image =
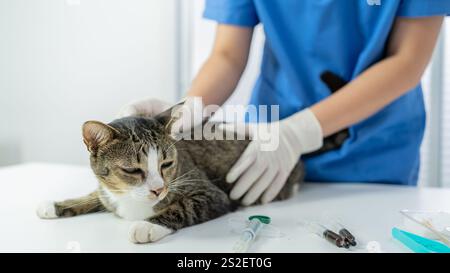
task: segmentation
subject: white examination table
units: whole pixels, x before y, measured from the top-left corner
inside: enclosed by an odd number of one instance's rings
[[[69,252],[73,251],[90,252],[230,252],[232,247],[238,236],[230,231],[227,220],[232,217],[247,217],[254,214],[264,214],[270,216],[274,223],[286,236],[275,239],[259,238],[251,248],[250,252],[348,252],[334,246],[315,235],[307,233],[297,225],[297,220],[314,218],[325,213],[337,216],[358,236],[367,241],[376,241],[384,252],[408,252],[408,250],[392,239],[390,233],[392,227],[402,225],[401,209],[439,210],[450,210],[450,189],[419,188],[398,186],[357,184],[324,184],[314,183],[304,184],[296,197],[288,201],[248,208],[206,223],[181,230],[155,243],[136,245],[128,242],[128,228],[130,223],[107,213],[94,214],[70,218],[51,220],[40,220],[35,213],[36,205],[42,200],[59,200],[79,196],[94,190],[97,184],[96,180],[89,167],[34,163],[0,168],[0,220],[0,252]]]

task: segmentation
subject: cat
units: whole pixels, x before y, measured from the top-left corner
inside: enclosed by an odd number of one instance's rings
[[[244,151],[251,140],[247,137],[240,140],[175,140],[170,133],[170,126],[173,121],[171,108],[155,117],[128,117],[119,119],[107,124],[96,121],[87,121],[82,128],[83,140],[90,154],[90,165],[99,183],[98,187],[95,191],[84,197],[57,202],[44,202],[38,208],[37,213],[39,217],[46,219],[75,216],[94,212],[109,211],[122,218],[135,221],[131,226],[128,237],[132,243],[146,243],[156,241],[184,227],[202,223],[238,209],[242,200],[230,200],[229,194],[233,185],[225,181],[226,174]],[[303,164],[300,160],[291,172],[289,177],[275,200],[284,200],[290,198],[297,190],[305,175]],[[348,131],[344,130],[324,140],[324,147],[315,154],[329,151],[340,147],[348,135]],[[333,90],[340,89],[345,83],[335,75],[323,73],[322,80]],[[221,133],[215,124],[208,122],[200,126],[208,125],[217,132]]]

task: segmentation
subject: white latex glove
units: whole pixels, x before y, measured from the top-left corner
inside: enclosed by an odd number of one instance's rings
[[[120,109],[118,115],[117,113],[117,118],[121,118],[131,116],[142,116],[153,117],[167,109],[173,106],[169,103],[158,99],[148,98],[150,99],[145,99],[133,102],[126,105]]]
[[[311,110],[306,109],[290,117],[280,121],[269,123],[259,123],[240,125],[245,127],[252,140],[244,152],[228,173],[226,179],[228,183],[236,183],[230,193],[230,198],[236,200],[245,195],[242,201],[243,205],[250,205],[257,201],[260,197],[263,203],[267,203],[273,200],[278,194],[287,180],[292,170],[299,160],[302,154],[311,152],[321,148],[323,141],[323,135],[321,125]],[[227,124],[222,127],[226,130],[237,131],[233,124]],[[267,139],[273,144],[267,144]]]
[[[201,97],[193,97],[189,96],[182,100],[183,104],[172,109],[172,115],[175,120],[172,125],[171,130],[172,136],[177,139],[181,137],[186,137],[190,136],[191,130],[194,127],[201,124],[205,119],[209,117],[207,114],[207,110],[204,105]],[[185,136],[184,133],[188,133]]]
[[[172,115],[176,121],[172,125],[171,132],[174,137],[182,137],[183,132],[189,132],[190,129],[202,123],[203,120],[208,117],[208,112],[203,103],[201,97],[187,97],[182,100],[183,104],[172,109]],[[167,102],[156,99],[145,99],[143,100],[137,101],[124,106],[118,113],[117,118],[132,116],[140,116],[153,117],[163,112],[176,104],[171,104]]]

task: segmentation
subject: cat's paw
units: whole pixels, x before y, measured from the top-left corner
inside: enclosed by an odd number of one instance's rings
[[[129,231],[129,240],[134,243],[144,243],[153,242],[157,241],[173,232],[173,230],[163,226],[155,224],[145,221],[137,221],[132,224]]]
[[[58,218],[57,213],[56,215],[56,210],[54,202],[49,201],[45,201],[40,204],[39,205],[36,212],[38,216],[39,217],[43,219],[53,219]]]

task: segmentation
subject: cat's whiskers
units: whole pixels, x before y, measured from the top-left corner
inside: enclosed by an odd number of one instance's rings
[[[177,140],[163,150],[163,153],[166,153],[170,148],[174,147],[175,144],[182,140],[182,138],[178,139],[180,140]]]
[[[208,182],[208,180],[200,179],[188,179],[184,180],[181,180],[171,184],[175,186],[184,185],[194,185],[194,183],[185,183],[188,182]]]
[[[196,185],[192,182],[206,182],[209,180],[203,179],[183,179],[185,180],[180,180],[175,183],[169,184],[168,189],[173,193],[178,194],[182,194],[186,193],[190,191],[191,190],[184,187]]]
[[[193,172],[194,171],[196,170],[191,170],[187,172],[186,172],[183,174],[179,176],[168,182],[169,184],[172,183],[176,182],[177,180],[181,179],[185,176]]]
[[[210,180],[205,179],[189,177],[182,179],[178,179],[172,182],[171,184],[176,184],[183,183],[191,181],[202,181],[207,182]]]

